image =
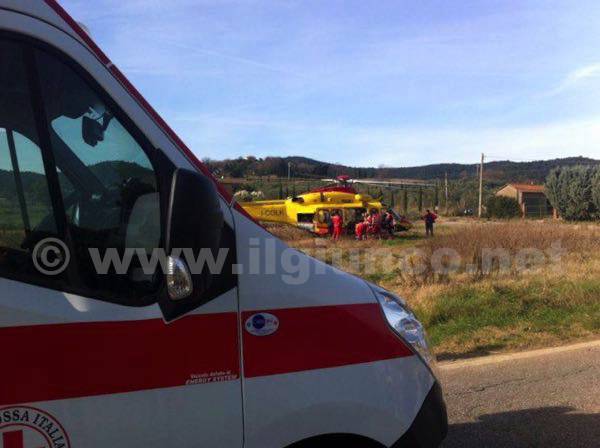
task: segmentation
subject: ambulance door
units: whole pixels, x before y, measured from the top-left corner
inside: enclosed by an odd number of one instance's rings
[[[66,55],[36,41],[2,34],[0,38],[0,267],[0,448],[241,447],[243,435],[238,337],[237,279],[225,269],[212,285],[204,305],[167,324],[156,301],[164,285],[164,274],[143,262],[164,245],[166,212],[172,175],[176,167],[153,146],[94,80]],[[225,222],[221,245],[229,250],[226,264],[236,255],[232,227]]]

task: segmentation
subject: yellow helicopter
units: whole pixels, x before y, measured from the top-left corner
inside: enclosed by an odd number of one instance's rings
[[[359,183],[344,174],[334,179],[323,179],[333,183],[296,196],[281,200],[265,200],[246,202],[240,202],[240,204],[248,214],[258,221],[287,224],[308,230],[320,236],[329,234],[332,213],[337,212],[342,215],[345,231],[349,234],[354,234],[354,228],[357,223],[362,221],[365,213],[375,210],[381,212],[388,209],[381,201],[367,194],[358,193],[351,183]],[[393,210],[389,208],[394,218],[394,225],[393,230],[397,232],[409,230],[412,226],[412,222],[398,214]],[[378,182],[360,181],[362,183],[376,183]]]

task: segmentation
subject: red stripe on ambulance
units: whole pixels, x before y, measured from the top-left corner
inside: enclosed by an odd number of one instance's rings
[[[237,318],[236,312],[188,316],[168,325],[160,319],[136,321],[60,324],[0,328],[1,363],[0,405],[22,403],[145,390],[235,379],[239,377],[239,360]]]
[[[236,312],[188,316],[168,325],[159,319],[135,321],[61,324],[1,328],[2,354],[2,381],[0,385],[0,405],[119,393],[234,380],[239,377],[238,326]],[[412,355],[412,351],[387,328],[377,303],[270,310],[281,321],[277,332],[268,336],[253,336],[244,330],[245,375],[249,378],[393,359]],[[243,320],[255,313],[245,312]]]
[[[378,304],[356,304],[352,305],[327,306],[272,310],[267,310],[279,319],[278,331],[268,336],[254,336],[245,331],[244,336],[244,374],[247,378],[364,363],[411,356],[413,352],[389,329]],[[242,318],[243,322],[257,312],[244,312]]]

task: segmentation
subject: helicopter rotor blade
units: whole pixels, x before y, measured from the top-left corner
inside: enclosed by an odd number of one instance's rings
[[[427,182],[419,181],[400,181],[388,180],[390,181],[382,180],[374,180],[358,179],[354,179],[353,182],[358,184],[373,185],[391,188],[405,188],[416,187],[431,188],[436,186],[435,184]]]
[[[342,180],[338,178],[334,179],[321,179],[322,182],[352,184],[358,184],[378,186],[387,188],[396,189],[419,188],[435,188],[436,184],[430,182],[414,180],[387,180],[365,179],[354,179],[350,178]]]

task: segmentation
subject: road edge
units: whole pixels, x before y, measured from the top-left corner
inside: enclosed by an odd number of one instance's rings
[[[443,370],[452,370],[467,367],[473,367],[500,363],[520,359],[526,359],[583,349],[600,347],[600,339],[555,347],[539,349],[514,353],[492,355],[465,360],[453,361],[446,361],[437,363],[437,368]]]

